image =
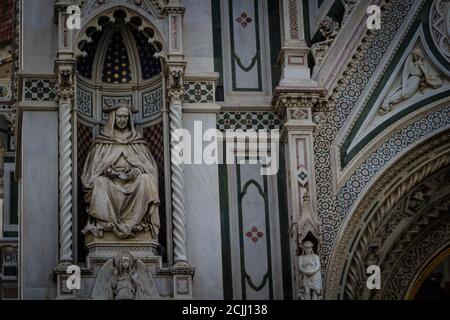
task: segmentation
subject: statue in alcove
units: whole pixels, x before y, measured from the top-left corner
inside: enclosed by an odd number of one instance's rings
[[[159,203],[158,188],[158,175],[156,163],[148,147],[147,143],[136,129],[131,114],[138,111],[126,102],[120,102],[115,105],[106,106],[103,110],[108,116],[106,123],[98,137],[94,141],[86,160],[81,177],[82,184],[85,191],[85,200],[88,204],[87,212],[89,216],[88,222],[83,231],[84,235],[91,234],[97,238],[103,238],[105,232],[109,232],[121,239],[132,238],[141,232],[149,233],[153,242],[157,242],[160,223],[158,208]]]
[[[318,255],[314,253],[313,248],[313,244],[310,240],[306,240],[302,242],[302,254],[298,256],[299,281],[299,285],[298,300],[318,300],[321,298],[322,290],[322,283],[321,266],[320,259]]]

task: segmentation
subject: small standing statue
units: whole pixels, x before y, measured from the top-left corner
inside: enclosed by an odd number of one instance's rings
[[[299,280],[299,289],[298,298],[301,300],[319,300],[321,295],[322,287],[322,283],[321,268],[320,259],[318,255],[314,254],[313,249],[313,243],[307,240],[302,243],[303,254],[298,256]]]
[[[142,300],[151,299],[159,297],[153,278],[146,269],[144,262],[138,259],[135,263],[133,256],[127,252],[120,252],[115,258],[107,261],[102,267],[98,273],[91,297],[98,300]]]
[[[138,111],[128,104],[123,102],[113,106],[108,106],[102,110],[108,114],[108,118],[103,129],[91,147],[84,166],[81,180],[86,193],[84,198],[89,204],[87,212],[89,216],[88,223],[83,231],[84,235],[91,233],[94,237],[102,238],[104,232],[111,232],[121,239],[133,237],[141,231],[150,233],[152,240],[157,241],[160,224],[158,209],[159,202],[158,191],[158,176],[156,163],[148,147],[147,143],[135,128],[132,119],[132,112]]]
[[[421,90],[427,87],[436,88],[440,87],[442,85],[442,81],[438,74],[428,66],[425,63],[424,57],[420,49],[415,49],[407,58],[403,68],[401,81],[401,85],[395,89],[392,93],[387,96],[379,110],[379,114],[383,115],[393,110],[395,105],[411,97],[419,90]]]

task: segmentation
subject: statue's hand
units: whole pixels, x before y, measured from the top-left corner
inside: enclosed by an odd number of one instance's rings
[[[132,169],[131,167],[127,173],[130,180],[134,180],[135,179],[142,173],[140,169],[132,167]]]
[[[112,165],[108,165],[104,170],[103,174],[111,178],[118,178],[118,173],[114,168]]]
[[[104,169],[104,170],[103,174],[106,176],[111,178],[112,179],[125,179],[125,177],[124,173],[116,170],[114,166],[110,165]]]

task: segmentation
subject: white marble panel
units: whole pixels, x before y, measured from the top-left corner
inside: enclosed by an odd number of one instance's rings
[[[23,9],[22,20],[22,31],[23,73],[45,73],[43,74],[53,73],[54,69],[54,60],[56,56],[57,46],[57,26],[53,22],[53,12],[54,0],[28,0],[22,2]]]
[[[213,38],[212,33],[211,4],[211,0],[186,0],[181,2],[186,8],[183,23],[183,52],[188,63],[187,66],[186,73],[191,74],[210,72],[214,72]]]
[[[245,165],[241,167],[241,191],[245,193],[242,202],[242,217],[243,249],[245,272],[249,277],[246,281],[246,299],[267,299],[270,297],[269,292],[269,279],[267,279],[269,268],[269,264],[267,242],[268,235],[266,231],[265,203],[264,196],[263,184],[262,181],[257,181],[259,186],[251,182],[245,190],[243,189],[250,179],[255,180],[259,175],[260,165]],[[263,287],[259,290],[254,290],[250,285],[250,280],[254,287]],[[258,187],[262,188],[261,191]]]
[[[20,273],[23,299],[52,299],[56,296],[53,279],[53,269],[58,263],[58,147],[57,112],[39,112],[24,112],[22,123],[22,168],[20,185],[21,189],[21,204],[20,222],[21,226],[20,245]]]
[[[185,203],[186,213],[187,247],[188,260],[196,269],[193,284],[193,295],[194,299],[223,299],[221,240],[219,190],[218,169],[217,165],[197,164],[190,165],[185,165]],[[183,113],[183,119],[184,127],[192,133],[194,129],[194,121],[201,121],[203,130],[216,127],[216,114]]]

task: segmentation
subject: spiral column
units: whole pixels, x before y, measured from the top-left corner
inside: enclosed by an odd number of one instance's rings
[[[183,92],[180,88],[169,91],[170,105],[169,104],[170,125],[170,135],[171,157],[171,177],[172,199],[173,239],[174,261],[176,265],[188,265],[187,258],[186,240],[185,213],[184,173],[184,166],[182,156],[182,145],[181,140],[182,138],[179,129],[182,129],[183,125],[182,120],[182,98]]]
[[[72,214],[73,200],[72,196],[73,180],[72,176],[73,172],[72,151],[73,147],[72,142],[72,100],[74,91],[72,78],[73,76],[73,66],[70,64],[60,64],[58,67],[58,110],[59,122],[58,126],[59,136],[59,141],[58,145],[59,149],[59,241],[60,245],[59,252],[59,260],[60,264],[68,263],[73,261],[72,242]]]

